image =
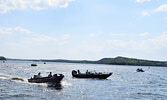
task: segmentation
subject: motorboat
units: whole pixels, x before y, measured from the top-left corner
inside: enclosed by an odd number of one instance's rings
[[[104,73],[98,72],[100,73],[92,72],[88,72],[88,71],[85,73],[80,73],[79,69],[78,71],[73,70],[72,72],[72,76],[76,78],[92,78],[105,79],[112,75],[112,72],[108,73]]]
[[[37,66],[37,64],[31,64],[31,66]]]
[[[143,72],[145,71],[141,68],[142,69],[139,68],[135,70],[138,72]]]
[[[60,83],[61,81],[64,77],[64,75],[62,74],[55,74],[52,76],[43,77],[36,75],[34,75],[33,79],[32,76],[29,80],[28,78],[28,82],[33,83]]]

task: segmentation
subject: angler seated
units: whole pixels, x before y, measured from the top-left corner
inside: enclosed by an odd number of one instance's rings
[[[48,77],[52,77],[52,72],[50,72],[48,76]]]
[[[90,74],[90,73],[87,69],[86,74]]]
[[[42,77],[40,72],[39,71],[38,75],[34,75],[34,78],[41,78]]]
[[[78,74],[81,74],[80,70],[77,70]]]

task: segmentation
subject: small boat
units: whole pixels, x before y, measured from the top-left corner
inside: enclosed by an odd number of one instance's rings
[[[72,76],[78,78],[92,78],[105,79],[109,77],[111,74],[112,76],[112,72],[110,73],[100,73],[102,72],[96,73],[92,73],[87,71],[86,73],[80,73],[79,69],[77,74],[77,71],[73,70],[72,72]]]
[[[31,66],[37,66],[37,64],[31,64]]]
[[[138,72],[143,72],[145,71],[141,68],[142,69],[139,68],[135,70]]]
[[[38,75],[34,75],[33,79],[32,76],[29,80],[28,78],[28,82],[33,83],[56,83],[56,84],[61,82],[61,81],[64,77],[64,75],[62,74],[54,74],[53,76],[43,77],[39,77]]]

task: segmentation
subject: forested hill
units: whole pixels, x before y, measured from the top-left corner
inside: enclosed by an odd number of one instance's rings
[[[127,65],[142,66],[166,66],[167,68],[167,62],[157,61],[145,60],[132,58],[122,57],[119,56],[115,58],[104,58],[100,60],[96,61],[80,60],[81,61],[75,60],[60,60],[62,59],[56,60],[42,60],[40,61],[49,62],[59,62],[74,63],[85,63],[98,64],[102,64],[117,65]]]
[[[6,58],[2,56],[0,56],[0,60],[6,60]]]
[[[104,64],[119,65],[130,65],[145,66],[167,66],[167,63],[166,62],[158,61],[145,60],[132,58],[121,57],[118,57],[114,58],[104,58],[96,62],[100,64]]]
[[[33,61],[48,62],[57,62],[72,63],[83,63],[98,64],[102,64],[117,65],[127,65],[142,66],[162,66],[167,67],[167,62],[163,61],[165,62],[161,61],[153,61],[149,60],[137,59],[133,58],[121,57],[119,56],[115,58],[104,58],[96,61],[80,60],[66,60],[62,59],[50,60],[44,59],[38,60],[34,60],[28,59],[30,60],[20,59],[11,59],[7,58],[7,60],[11,60],[22,61]],[[2,57],[1,57],[1,58],[5,59]]]

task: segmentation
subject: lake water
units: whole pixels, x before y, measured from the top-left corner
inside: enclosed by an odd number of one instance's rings
[[[137,100],[167,100],[167,68],[159,67],[153,67],[129,66],[108,65],[96,64],[86,64],[64,63],[55,63],[47,62],[45,65],[41,62],[30,62],[8,61],[4,63],[0,62],[0,100]],[[45,84],[27,83],[27,79],[39,72],[41,72],[42,76],[46,76],[50,73],[47,72],[57,73],[61,73],[65,76],[61,83],[61,87],[49,87]],[[86,72],[87,68],[90,71],[96,70],[102,72],[114,72],[109,78],[105,80],[91,79],[81,79],[73,78],[71,74],[71,70],[78,70],[79,68],[81,72]],[[136,68],[143,68],[146,72],[136,72]],[[16,77],[24,79],[24,81],[16,80],[10,80],[14,77]],[[39,66],[32,67],[30,63],[35,63]]]

